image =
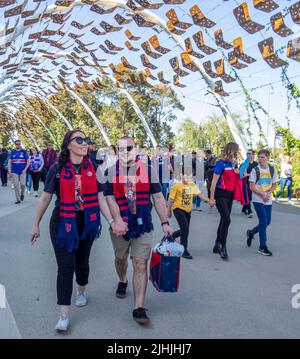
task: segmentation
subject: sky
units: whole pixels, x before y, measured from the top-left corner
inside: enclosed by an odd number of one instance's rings
[[[251,35],[240,27],[233,14],[233,9],[244,1],[238,0],[203,0],[199,1],[187,0],[181,5],[165,5],[153,12],[167,21],[166,13],[169,9],[174,8],[180,20],[189,23],[193,23],[189,10],[193,5],[197,4],[206,17],[214,21],[216,25],[204,33],[205,43],[209,46],[217,49],[213,36],[214,30],[221,28],[226,42],[232,43],[233,39],[241,36],[243,40],[244,52],[258,61],[241,70],[237,70],[238,74],[253,98],[257,100],[279,124],[286,126],[287,106],[286,89],[282,86],[281,75],[282,68],[273,69],[263,60],[258,48],[257,43],[272,36],[274,41],[275,50],[287,45],[287,41],[300,36],[300,26],[293,23],[290,14],[285,15],[284,22],[295,33],[284,38],[277,35],[270,26],[270,17],[280,11],[285,13],[287,8],[298,1],[276,0],[279,8],[270,13],[266,13],[254,8],[252,0],[246,0],[249,7],[249,12],[251,19],[265,26],[263,30]],[[65,23],[63,30],[66,34],[63,38],[51,36],[51,40],[60,40],[67,47],[73,44],[67,33],[84,34],[80,39],[84,44],[90,44],[89,49],[98,49],[95,53],[98,58],[106,60],[100,63],[107,66],[111,63],[118,64],[121,56],[126,56],[127,60],[139,70],[143,69],[140,58],[143,51],[133,52],[127,50],[124,44],[127,39],[123,31],[127,28],[136,36],[142,37],[140,41],[130,41],[133,46],[141,49],[141,43],[154,34],[158,36],[161,46],[168,48],[170,52],[155,60],[149,57],[150,61],[157,66],[158,70],[150,70],[155,77],[159,70],[164,70],[164,78],[172,82],[174,73],[168,60],[175,56],[180,57],[181,49],[165,31],[157,33],[151,28],[137,27],[134,20],[120,31],[97,36],[90,32],[91,27],[96,27],[99,31],[104,31],[99,24],[103,20],[115,26],[119,26],[113,17],[117,13],[126,18],[130,18],[124,9],[116,9],[113,13],[101,15],[91,11],[89,5],[74,7],[69,20]],[[186,88],[178,88],[172,85],[185,108],[185,112],[177,112],[178,120],[174,127],[176,131],[182,122],[187,116],[199,124],[214,112],[221,114],[220,110],[210,104],[216,104],[212,94],[207,94],[207,86],[199,72],[188,71],[189,75],[185,77],[180,77],[180,83],[185,84]],[[223,88],[231,95],[224,98],[233,113],[247,115],[245,98],[238,81],[228,84],[223,82]],[[284,60],[288,60],[289,65],[287,71],[288,76],[300,87],[300,63],[287,58],[284,50],[279,56]],[[293,102],[289,115],[291,129],[295,136],[300,137],[300,111]],[[29,34],[44,29],[47,21],[33,26],[20,36],[13,44],[17,49],[27,41]],[[265,115],[258,111],[257,113],[271,146],[274,139],[274,134],[272,126]],[[108,39],[115,45],[125,49],[112,56],[103,52],[98,46]],[[218,51],[213,54],[205,57],[201,61],[215,61],[223,57],[229,50]],[[51,64],[51,60],[45,60],[41,66],[50,70],[49,74],[55,77],[58,73],[58,69]],[[183,39],[190,37],[196,32],[203,30],[200,26],[193,25],[182,35]],[[94,20],[92,25],[81,31],[70,25],[73,19],[84,25]],[[5,24],[4,11],[24,2],[18,0],[17,3],[6,8],[0,8],[0,26]],[[54,51],[48,44],[35,42],[32,46],[32,50],[44,49]],[[250,128],[255,140],[258,132],[257,125],[253,121]],[[29,0],[26,6],[26,10],[33,10],[38,3]],[[42,1],[40,7],[42,9],[56,1]],[[71,69],[71,65],[66,58],[58,61]],[[48,29],[58,29],[61,25],[48,23]],[[11,79],[0,85],[0,92],[9,84]],[[10,17],[10,28],[15,22],[17,17]],[[233,75],[231,69],[226,64],[226,73]],[[193,40],[193,49],[204,55],[197,47]],[[84,68],[95,76],[96,74],[92,68]],[[8,52],[0,57],[0,62],[6,59]],[[73,51],[72,46],[66,51]],[[155,83],[151,79],[147,80],[151,83]],[[16,57],[16,63],[21,59]],[[184,69],[180,61],[180,68]],[[163,2],[155,0],[154,3]],[[70,80],[75,78],[70,75]],[[274,85],[264,86],[271,83]]]

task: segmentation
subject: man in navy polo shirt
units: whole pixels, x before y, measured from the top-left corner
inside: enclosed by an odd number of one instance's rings
[[[8,163],[8,173],[14,186],[16,198],[15,204],[20,204],[24,200],[24,196],[26,180],[26,172],[30,164],[29,156],[26,151],[22,148],[20,140],[16,140],[15,143],[16,148],[11,151],[10,157]],[[21,191],[19,190],[21,186]]]

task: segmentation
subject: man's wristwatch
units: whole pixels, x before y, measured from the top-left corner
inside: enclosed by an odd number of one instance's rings
[[[113,223],[115,222],[115,220],[116,219],[112,218],[108,221],[110,228],[112,224]]]
[[[161,223],[162,226],[166,224],[167,225],[169,225],[169,222],[167,221],[165,221]]]

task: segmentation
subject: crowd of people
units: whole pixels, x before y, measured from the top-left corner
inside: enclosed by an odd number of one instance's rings
[[[239,146],[235,143],[227,143],[218,159],[210,150],[187,150],[179,152],[171,144],[166,151],[158,144],[152,155],[146,146],[138,148],[132,137],[128,136],[121,137],[114,146],[95,150],[95,144],[80,129],[66,132],[59,153],[54,150],[51,142],[41,154],[36,148],[29,151],[22,149],[21,140],[15,140],[15,148],[10,153],[3,148],[0,157],[2,187],[7,185],[7,177],[10,178],[15,190],[16,204],[20,204],[24,199],[27,172],[32,180],[34,193],[38,196],[40,180],[44,182],[44,187],[40,197],[30,238],[32,243],[36,242],[40,235],[40,223],[54,195],[56,199],[50,222],[50,236],[57,263],[57,303],[59,307],[59,319],[55,327],[56,331],[67,331],[70,325],[69,312],[73,288],[73,278],[75,273],[77,286],[76,295],[76,306],[86,306],[88,300],[86,292],[89,276],[89,258],[94,240],[101,235],[101,214],[108,223],[115,259],[115,267],[118,278],[115,295],[120,298],[126,297],[128,282],[127,270],[129,255],[132,261],[133,275],[134,308],[132,314],[134,320],[141,324],[150,322],[145,307],[145,299],[147,283],[147,266],[153,245],[153,224],[151,212],[154,206],[160,221],[163,235],[179,239],[184,248],[183,258],[191,260],[193,257],[188,248],[189,231],[192,210],[200,211],[203,200],[211,207],[216,206],[220,216],[215,242],[212,251],[217,254],[224,260],[228,260],[227,243],[228,232],[231,222],[231,210],[234,199],[240,202],[242,213],[252,218],[252,201],[259,223],[253,228],[247,230],[246,243],[250,247],[256,234],[259,234],[259,253],[265,256],[273,255],[267,245],[267,227],[271,224],[272,204],[272,196],[280,180],[281,188],[276,197],[280,196],[287,184],[289,200],[291,196],[292,176],[292,166],[289,158],[285,156],[279,180],[276,169],[269,163],[270,154],[267,149],[260,150],[255,161],[255,153],[252,149],[247,152],[247,159],[241,163]],[[179,228],[174,231],[169,222],[173,213]]]

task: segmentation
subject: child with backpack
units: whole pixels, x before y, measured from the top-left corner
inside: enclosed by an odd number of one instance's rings
[[[269,150],[263,149],[258,152],[258,159],[259,163],[257,167],[253,168],[249,180],[252,193],[252,201],[259,220],[259,224],[251,230],[247,230],[246,234],[248,247],[250,247],[255,234],[259,233],[260,244],[258,252],[259,253],[265,256],[272,256],[272,252],[267,248],[267,227],[271,224],[272,202],[272,193],[276,190],[278,179],[278,175],[274,167],[268,164],[270,155]]]
[[[211,207],[214,207],[215,201],[210,199],[200,191],[196,184],[193,181],[193,171],[192,166],[185,166],[183,169],[183,173],[181,176],[181,182],[176,183],[172,186],[171,191],[169,196],[168,209],[168,217],[171,218],[172,214],[172,206],[173,208],[173,212],[176,219],[180,228],[172,234],[173,238],[180,237],[180,242],[185,248],[182,258],[191,259],[193,258],[187,249],[188,245],[188,240],[189,230],[193,200],[193,196],[198,196],[202,199],[208,202]]]

